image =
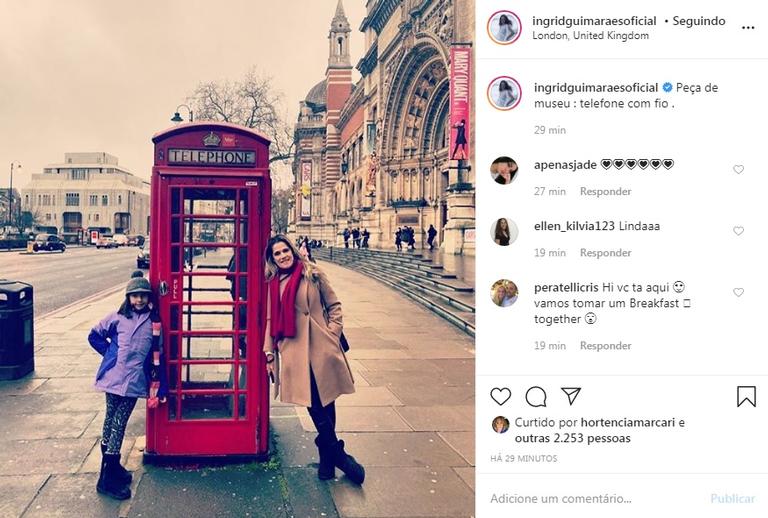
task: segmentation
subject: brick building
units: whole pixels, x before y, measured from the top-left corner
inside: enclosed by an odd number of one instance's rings
[[[408,225],[416,230],[417,247],[426,240],[426,230],[431,223],[438,231],[437,240],[444,252],[474,254],[475,236],[473,157],[453,161],[449,158],[451,133],[450,107],[451,47],[470,48],[474,33],[474,3],[469,0],[367,0],[367,14],[359,29],[365,33],[365,52],[355,65],[362,79],[352,84],[352,63],[348,43],[351,28],[339,0],[329,31],[329,55],[325,78],[312,87],[301,104],[295,131],[296,155],[293,167],[297,189],[289,233],[337,243],[344,227],[367,228],[371,234],[370,245],[392,249],[395,229]],[[470,127],[467,137],[471,150],[474,138]]]

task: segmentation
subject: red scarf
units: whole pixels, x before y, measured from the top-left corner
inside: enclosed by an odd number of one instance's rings
[[[294,337],[296,333],[295,310],[295,302],[298,289],[303,272],[303,264],[296,258],[294,264],[290,272],[290,277],[281,297],[280,296],[280,272],[271,280],[269,286],[271,321],[270,333],[276,348],[278,347],[280,341],[284,338]]]

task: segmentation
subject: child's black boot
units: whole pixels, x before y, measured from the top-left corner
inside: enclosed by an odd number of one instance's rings
[[[126,485],[130,485],[132,481],[132,475],[129,471],[119,464],[118,463],[120,473],[119,480]],[[102,454],[102,458],[106,453],[107,445],[100,443],[101,450]]]
[[[119,478],[120,474],[119,468],[120,454],[105,454],[102,460],[101,471],[97,486],[97,491],[118,500],[124,500],[131,497],[131,492],[129,486],[121,482]]]

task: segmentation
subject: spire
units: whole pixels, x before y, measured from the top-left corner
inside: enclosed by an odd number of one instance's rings
[[[343,3],[342,0],[338,0],[338,1],[334,17],[331,24],[331,32],[350,32],[351,29],[343,7]]]

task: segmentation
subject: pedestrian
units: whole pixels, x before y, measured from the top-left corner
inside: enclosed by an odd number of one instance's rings
[[[147,408],[154,408],[166,401],[167,389],[163,355],[160,346],[161,327],[158,309],[150,302],[151,286],[138,269],[132,276],[126,287],[125,298],[118,310],[109,314],[91,329],[88,339],[90,344],[103,358],[96,376],[95,388],[106,393],[106,410],[101,442],[102,462],[97,487],[98,492],[119,500],[130,498],[131,473],[120,465],[120,452],[127,424],[138,398],[148,398]]]
[[[366,227],[365,229],[364,227],[362,234],[362,243],[361,247],[364,248],[369,248],[369,244],[368,243],[370,236],[370,234]]]
[[[395,234],[395,242],[396,248],[398,251],[402,251],[402,236],[403,232],[401,228],[399,226]]]
[[[427,242],[431,251],[434,249],[434,240],[437,234],[436,230],[432,224],[430,224],[429,228],[427,231],[428,238]]]
[[[353,247],[359,249],[360,247],[360,232],[359,227],[357,227],[352,231],[353,243]]]
[[[411,250],[415,250],[415,232],[413,228],[411,227],[406,227],[408,234],[408,246]]]
[[[307,407],[318,434],[315,441],[319,454],[318,478],[325,480],[334,478],[336,466],[352,481],[361,485],[365,476],[365,469],[344,450],[344,442],[336,437],[336,414],[335,401],[340,395],[355,393],[354,380],[340,343],[343,328],[341,304],[330,285],[327,276],[315,266],[304,260],[286,237],[279,235],[269,240],[265,253],[265,274],[268,284],[267,315],[264,345],[268,373],[274,385],[274,395],[284,402]]]
[[[343,234],[344,247],[349,249],[349,241],[351,233],[349,228],[348,227],[344,229]]]

